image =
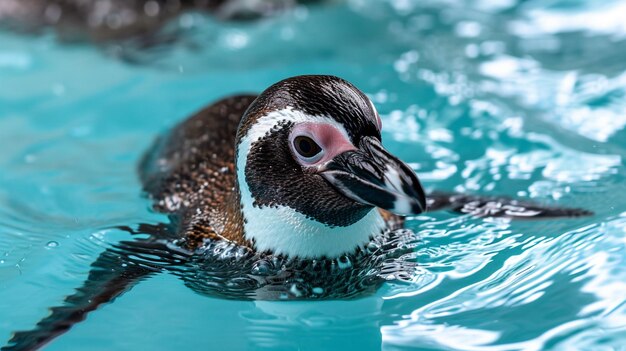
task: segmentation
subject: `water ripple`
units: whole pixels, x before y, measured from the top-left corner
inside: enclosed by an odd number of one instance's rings
[[[447,212],[429,213],[410,218],[407,223],[421,238],[405,247],[412,271],[400,281],[376,281],[367,295],[338,281],[326,281],[333,292],[310,284],[280,285],[287,298],[360,296],[354,300],[318,301],[230,301],[195,295],[178,280],[162,276],[144,282],[49,347],[63,350],[89,346],[111,349],[141,348],[232,349],[286,348],[341,349],[533,350],[564,349],[615,350],[626,342],[626,203],[624,199],[626,143],[626,85],[624,5],[621,1],[460,1],[348,0],[298,8],[277,17],[251,23],[225,23],[197,13],[184,14],[151,45],[133,40],[99,46],[57,44],[50,35],[27,37],[0,31],[0,83],[0,107],[0,252],[0,316],[0,345],[15,329],[28,329],[85,279],[91,263],[104,251],[131,237],[113,227],[165,222],[168,218],[151,212],[135,174],[136,161],[155,135],[217,98],[234,92],[259,91],[285,76],[312,73],[337,74],[355,83],[375,102],[383,120],[385,145],[415,169],[427,188],[517,197],[551,205],[587,208],[596,214],[591,218],[530,222],[471,218]],[[250,299],[260,282],[250,276],[282,272],[271,259],[230,271],[224,260],[210,267],[196,261],[183,268],[167,267],[191,287],[213,296]],[[375,265],[353,279],[394,272]],[[164,258],[157,251],[132,258],[153,263]],[[114,336],[101,334],[113,324],[118,327]],[[221,247],[216,257],[232,252]]]

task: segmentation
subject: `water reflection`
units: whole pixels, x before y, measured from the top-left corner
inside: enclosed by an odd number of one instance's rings
[[[383,117],[385,145],[416,169],[428,188],[517,196],[543,203],[589,208],[596,216],[568,221],[514,222],[471,218],[442,212],[410,218],[407,225],[423,239],[411,250],[417,265],[404,283],[378,282],[357,300],[301,302],[246,302],[198,297],[191,306],[180,307],[190,296],[172,290],[181,283],[177,278],[141,291],[143,285],[98,313],[111,323],[143,301],[142,314],[150,312],[162,346],[193,341],[208,330],[225,331],[214,340],[242,347],[306,347],[305,342],[320,349],[463,349],[474,350],[545,349],[606,349],[623,346],[626,327],[624,288],[626,262],[624,180],[626,93],[623,3],[618,1],[380,1],[356,0],[300,9],[265,21],[228,25],[197,13],[186,13],[176,20],[183,33],[161,32],[164,37],[153,43],[116,43],[109,49],[120,61],[84,45],[69,50],[45,36],[24,43],[22,37],[0,33],[4,47],[0,49],[0,73],[15,84],[0,84],[0,134],[9,147],[0,149],[0,280],[3,284],[2,334],[7,338],[15,323],[26,329],[84,278],[88,265],[117,238],[100,228],[164,220],[146,210],[148,202],[141,199],[135,173],[135,162],[153,136],[212,100],[233,92],[256,91],[288,75],[316,72],[342,75],[367,92]],[[215,294],[215,286],[230,284],[234,291],[249,291],[250,280],[215,279],[212,289],[201,285],[212,280],[190,272],[203,270],[200,264],[178,273],[199,290]],[[145,345],[146,340],[131,332],[150,327],[128,321],[129,332],[119,331],[127,345]],[[186,328],[174,329],[168,315],[186,311],[198,313],[178,320]],[[212,321],[205,311],[196,312],[199,301],[211,301],[209,311],[220,320]],[[102,334],[94,323],[83,327],[84,338]]]
[[[278,302],[260,301],[255,302],[253,309],[241,313],[241,317],[246,321],[245,334],[249,344],[249,349],[293,349],[314,350],[337,349],[351,349],[368,350],[380,348],[382,343],[381,333],[379,327],[380,322],[379,318],[383,301],[377,297],[368,297],[351,301],[334,301],[320,302],[315,304],[294,302],[282,303]],[[288,333],[290,338],[284,338]]]

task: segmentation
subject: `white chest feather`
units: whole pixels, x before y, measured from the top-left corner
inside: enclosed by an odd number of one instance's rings
[[[259,208],[254,206],[250,190],[245,180],[246,155],[250,149],[251,144],[266,134],[278,122],[285,119],[289,115],[288,120],[293,121],[299,117],[297,112],[290,109],[271,113],[258,120],[239,144],[237,159],[237,176],[240,189],[242,207],[246,221],[244,225],[245,237],[255,243],[255,248],[260,251],[268,250],[276,254],[284,254],[292,257],[311,258],[324,256],[329,257],[336,257],[353,251],[359,246],[366,244],[372,237],[380,234],[386,226],[385,222],[377,210],[372,210],[364,217],[352,225],[344,227],[331,227],[311,219],[289,207],[284,206]],[[301,119],[311,120],[312,116],[302,114]],[[314,117],[329,122],[334,122],[323,117]]]
[[[384,221],[375,209],[362,219],[354,224],[346,227],[336,227],[332,228],[313,220],[308,219],[303,215],[288,207],[268,208],[259,209],[244,203],[244,211],[247,221],[245,225],[245,234],[247,239],[254,240],[255,248],[260,251],[268,250],[276,254],[283,254],[291,257],[312,258],[325,256],[330,258],[353,252],[358,246],[362,246],[368,242],[372,236],[380,234],[384,226]]]

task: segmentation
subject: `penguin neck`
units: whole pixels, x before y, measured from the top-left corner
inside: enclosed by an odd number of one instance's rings
[[[245,178],[246,155],[250,149],[251,141],[245,136],[238,145],[236,153],[236,185],[242,218],[243,232],[243,240],[251,243],[254,249],[261,252],[270,252],[274,254],[302,258],[318,258],[323,257],[332,258],[354,252],[357,248],[365,245],[374,237],[382,233],[386,228],[386,223],[379,211],[374,208],[359,220],[348,226],[330,226],[310,218],[288,206],[259,207],[255,202]]]
[[[265,207],[261,208],[255,205],[245,182],[243,182],[240,196],[243,221],[243,237],[246,242],[250,242],[255,250],[262,252],[270,252],[274,254],[303,258],[318,258],[323,257],[332,258],[354,252],[357,248],[365,245],[374,237],[382,233],[385,228],[385,223],[378,210],[372,210],[366,215],[354,224],[343,227],[332,227],[309,218],[293,209],[287,206]]]

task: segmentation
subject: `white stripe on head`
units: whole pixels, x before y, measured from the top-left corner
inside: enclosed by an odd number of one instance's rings
[[[292,257],[311,258],[324,256],[329,257],[336,257],[354,251],[357,247],[366,244],[372,237],[381,233],[385,227],[385,223],[378,210],[370,211],[367,215],[352,225],[344,227],[330,227],[325,224],[311,219],[291,208],[286,206],[268,207],[260,208],[253,206],[253,199],[248,185],[245,180],[245,168],[248,154],[252,144],[262,138],[279,123],[284,121],[297,123],[308,122],[319,122],[331,124],[344,134],[347,140],[351,140],[343,125],[328,116],[312,116],[290,107],[280,110],[271,112],[259,118],[249,129],[239,142],[236,158],[237,176],[241,198],[242,211],[245,218],[244,229],[246,239],[254,241],[255,247],[258,251],[271,251],[276,254],[284,254]],[[273,185],[267,184],[268,188]]]
[[[320,116],[310,115],[290,107],[286,107],[286,108],[268,113],[268,114],[261,117],[249,128],[246,134],[241,139],[240,148],[246,139],[251,144],[257,141],[266,135],[270,131],[280,122],[284,121],[296,123],[309,122],[318,122],[330,124],[338,129],[346,138],[348,140],[352,141],[343,125],[331,118],[326,116]]]

